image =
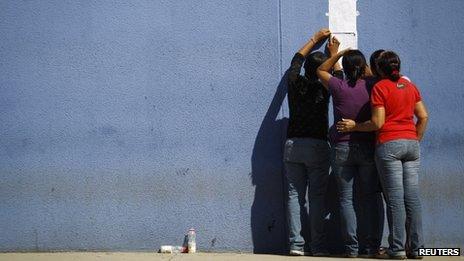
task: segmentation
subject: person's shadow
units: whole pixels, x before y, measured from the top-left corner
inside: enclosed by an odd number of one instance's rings
[[[253,204],[251,208],[251,227],[254,253],[265,253],[282,254],[286,251],[287,243],[286,206],[285,208],[286,187],[283,164],[283,147],[286,137],[286,130],[288,122],[288,118],[277,119],[283,102],[287,93],[287,73],[285,73],[280,82],[270,105],[259,129],[254,145],[251,159],[252,169],[251,175],[252,183],[255,187],[255,195]]]
[[[251,225],[253,245],[253,253],[284,254],[288,253],[288,232],[286,216],[286,210],[287,186],[283,161],[283,153],[287,127],[288,123],[288,118],[277,119],[283,102],[287,93],[287,71],[282,78],[259,129],[254,145],[251,159],[252,169],[251,177],[252,183],[255,187],[255,194],[254,201],[251,208]],[[335,179],[331,175],[327,196],[328,217],[325,225],[327,233],[328,249],[331,253],[340,253],[344,250],[341,240],[340,223],[337,199],[337,193]],[[309,228],[303,224],[304,238],[308,243],[310,237]],[[302,214],[302,220],[307,219],[307,210]]]

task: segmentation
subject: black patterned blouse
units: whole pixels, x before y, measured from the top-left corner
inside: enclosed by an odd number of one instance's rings
[[[300,53],[296,53],[292,60],[288,73],[288,87],[289,119],[289,123],[287,131],[287,138],[293,138],[297,137],[304,138],[311,138],[327,140],[328,130],[328,113],[329,95],[327,89],[317,80],[311,80],[304,76],[299,75],[305,59]],[[339,78],[343,78],[343,71],[337,71],[333,74]]]

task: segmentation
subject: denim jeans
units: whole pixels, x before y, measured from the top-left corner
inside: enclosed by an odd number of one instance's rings
[[[284,160],[288,185],[287,218],[289,229],[289,244],[291,250],[307,251],[304,246],[309,244],[303,239],[302,223],[303,221],[303,229],[308,226],[306,217],[306,195],[309,184],[309,200],[310,204],[309,219],[310,232],[311,236],[310,250],[314,253],[326,252],[324,227],[325,207],[324,201],[328,183],[329,173],[329,157],[330,149],[327,141],[309,138],[292,138],[286,140],[284,154]]]
[[[379,179],[374,158],[375,147],[374,143],[367,142],[340,143],[336,144],[332,147],[332,169],[336,179],[339,191],[341,226],[342,234],[345,246],[345,254],[355,255],[360,254],[376,254],[380,246],[382,237],[384,217],[384,212],[381,191],[379,184]],[[355,202],[359,202],[359,208],[355,208]],[[359,233],[362,229],[363,233]],[[358,223],[360,227],[358,230]]]
[[[420,149],[418,141],[414,140],[399,139],[380,144],[376,150],[376,161],[379,171],[380,179],[383,187],[387,205],[387,218],[389,226],[389,255],[405,255],[405,247],[414,255],[418,255],[418,249],[423,247],[422,218],[418,182],[420,159]],[[408,242],[409,246],[405,246]]]

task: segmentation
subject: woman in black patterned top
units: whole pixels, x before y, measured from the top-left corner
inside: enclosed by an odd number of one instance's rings
[[[288,205],[287,217],[289,229],[289,239],[290,255],[303,255],[310,252],[315,256],[321,256],[328,255],[325,243],[325,233],[323,229],[323,223],[325,210],[324,197],[327,188],[329,173],[329,146],[327,142],[328,126],[328,111],[329,95],[327,91],[319,81],[315,71],[328,57],[322,52],[310,53],[314,46],[328,38],[330,34],[329,29],[322,29],[313,35],[311,39],[296,53],[292,60],[288,73],[288,98],[290,114],[289,125],[287,131],[287,140],[285,145],[284,160],[288,185]],[[305,212],[305,198],[308,185],[310,185],[309,194],[310,207],[311,243],[305,241],[302,235],[301,222],[308,222],[301,213]],[[326,45],[330,55],[338,53],[339,41],[334,38]],[[334,75],[343,78],[343,74],[338,64],[334,68]],[[299,75],[303,65],[305,69],[305,76]]]

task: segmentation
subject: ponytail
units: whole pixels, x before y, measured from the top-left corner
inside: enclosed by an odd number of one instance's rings
[[[391,51],[387,51],[383,53],[382,53],[379,58],[377,62],[378,69],[383,73],[385,77],[395,82],[399,80],[400,78],[400,70],[401,62],[399,56],[395,53]]]
[[[358,50],[350,50],[345,53],[343,57],[342,64],[345,73],[348,79],[348,81],[351,85],[355,85],[358,79],[359,79],[364,75],[366,66],[367,66],[365,58],[363,54]]]
[[[397,66],[393,64],[390,64],[391,69],[392,67],[391,74],[387,76],[390,80],[395,81],[395,82],[399,80],[400,76],[399,70],[396,68]]]
[[[361,78],[364,73],[364,68],[362,68],[359,66],[354,66],[356,67],[352,69],[354,70],[347,70],[345,67],[345,72],[348,79],[350,83],[351,83],[355,84],[358,79]]]
[[[356,81],[360,78],[361,78],[364,73],[364,66],[362,69],[358,64],[357,66],[356,64],[355,69],[353,73],[353,80]]]

